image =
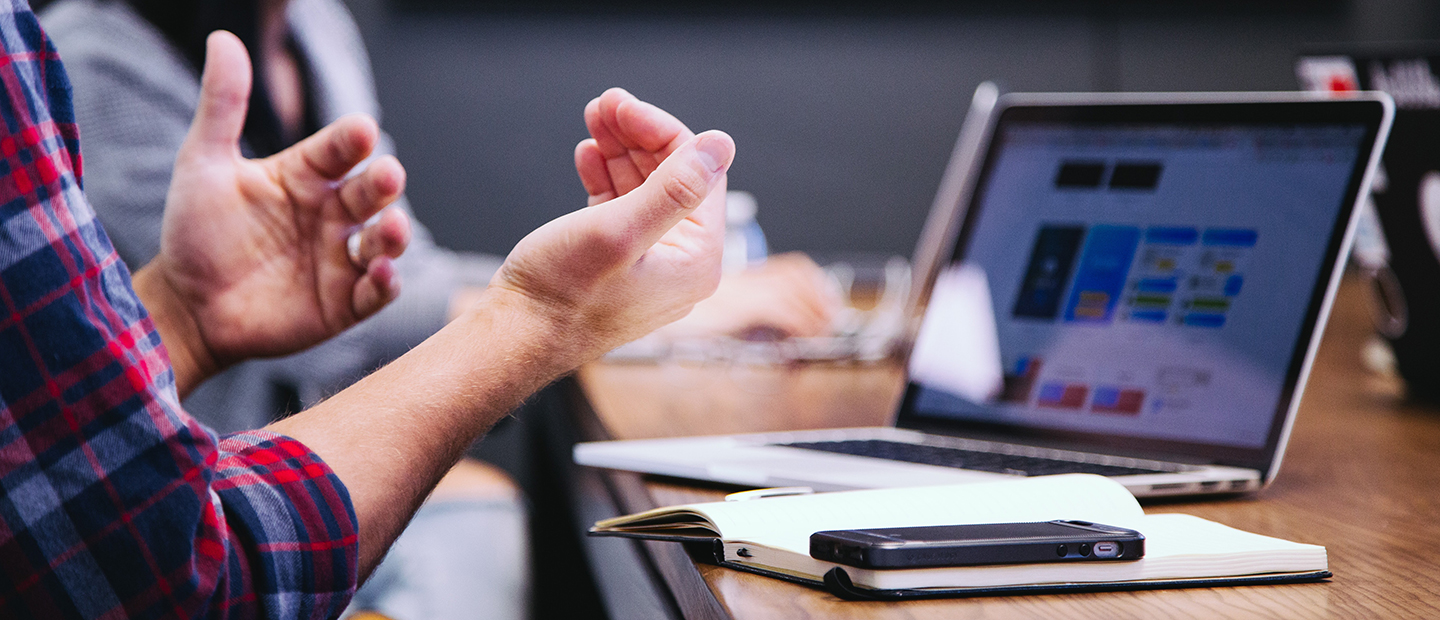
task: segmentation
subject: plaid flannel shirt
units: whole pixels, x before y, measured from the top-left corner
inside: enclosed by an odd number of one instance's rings
[[[356,518],[343,484],[317,456],[295,440],[262,431],[218,437],[181,410],[168,355],[121,262],[81,191],[81,160],[68,80],[57,54],[23,0],[0,0],[0,295],[0,617],[81,618],[196,617],[330,618],[339,614],[354,592],[357,570]]]

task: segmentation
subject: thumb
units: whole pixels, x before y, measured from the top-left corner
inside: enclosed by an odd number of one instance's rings
[[[640,254],[656,243],[668,231],[695,211],[716,188],[722,187],[725,173],[734,159],[735,147],[732,138],[724,132],[712,130],[693,137],[678,148],[634,191],[596,207],[605,210],[604,220],[608,226],[620,228],[614,231],[633,254]]]
[[[236,35],[225,31],[215,31],[208,38],[199,104],[186,141],[186,148],[229,153],[238,148],[245,121],[252,84],[252,69],[249,56],[244,45]]]

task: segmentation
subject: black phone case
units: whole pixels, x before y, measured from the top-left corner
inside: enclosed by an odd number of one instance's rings
[[[1091,561],[1119,561],[1140,559],[1144,554],[1144,537],[1137,531],[1080,521],[1053,521],[1041,523],[1016,523],[816,532],[810,539],[810,553],[814,558],[860,568],[879,569]],[[1120,547],[1111,553],[1099,554],[1095,551],[1100,543],[1112,543]]]

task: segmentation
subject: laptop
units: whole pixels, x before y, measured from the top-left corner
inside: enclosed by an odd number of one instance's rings
[[[1394,106],[1385,94],[1361,93],[1340,97],[1287,93],[1253,94],[1008,94],[997,97],[978,91],[917,251],[918,318],[907,365],[909,382],[891,427],[583,443],[573,449],[578,464],[755,487],[808,486],[817,491],[960,483],[1083,471],[1112,477],[1138,496],[1247,492],[1267,486],[1277,471],[1351,241],[1358,199],[1367,190],[1392,119]]]

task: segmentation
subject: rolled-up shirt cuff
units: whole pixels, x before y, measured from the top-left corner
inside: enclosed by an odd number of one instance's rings
[[[221,437],[211,487],[222,507],[227,565],[248,565],[249,595],[253,595],[265,618],[326,618],[338,616],[355,592],[358,573],[358,522],[348,491],[338,477],[320,457],[297,440],[259,429]]]

